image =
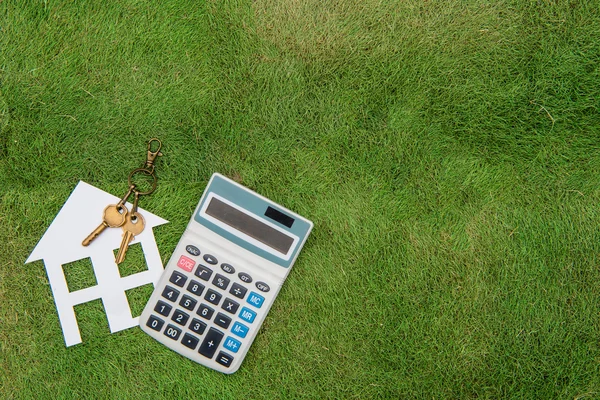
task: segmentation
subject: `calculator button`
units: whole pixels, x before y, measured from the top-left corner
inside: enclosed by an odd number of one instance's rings
[[[214,354],[220,343],[223,337],[223,333],[215,328],[210,328],[206,336],[199,349],[199,353],[210,359],[214,356]]]
[[[188,257],[182,255],[178,261],[177,266],[183,269],[188,272],[192,271],[195,265],[195,261],[192,259]]]
[[[193,350],[195,349],[199,342],[199,338],[188,333],[186,333],[183,337],[181,341],[182,344],[187,347]]]
[[[178,339],[182,331],[178,328],[170,324],[169,324],[163,333],[164,333],[164,335],[174,340]]]
[[[254,292],[251,292],[247,300],[247,302],[251,304],[257,308],[261,307],[264,301],[264,297]]]
[[[234,295],[236,297],[243,299],[248,289],[238,283],[234,283],[231,288],[229,292],[230,293]]]
[[[171,282],[180,287],[183,287],[186,281],[187,281],[187,277],[184,275],[176,271],[174,271],[171,276],[169,280]]]
[[[222,296],[222,295],[215,291],[211,289],[209,289],[206,294],[204,298],[211,303],[217,305],[219,302]]]
[[[202,303],[196,313],[202,317],[208,320],[210,320],[211,319],[214,312],[214,310],[210,307]]]
[[[198,301],[188,295],[184,295],[179,303],[180,305],[188,310],[192,311],[195,307]]]
[[[255,286],[256,284],[257,289],[263,292],[268,292],[270,289],[269,285],[263,282],[259,282],[261,281],[257,282],[256,282]]]
[[[234,326],[232,328],[231,332],[238,336],[242,338],[245,338],[249,330],[247,326],[242,324],[238,322],[235,322]]]
[[[218,355],[216,359],[217,363],[218,363],[226,367],[230,366],[234,359],[232,356],[226,353],[221,351]]]
[[[239,279],[246,283],[250,283],[252,282],[252,278],[249,274],[242,272],[241,271],[238,275]]]
[[[195,318],[194,318],[190,324],[189,327],[190,330],[200,335],[203,334],[205,329],[207,325],[203,322]]]
[[[216,275],[212,282],[213,284],[221,289],[225,290],[229,284],[230,280],[224,276],[219,274],[216,274]]]
[[[248,322],[251,323],[253,322],[256,316],[256,313],[253,311],[245,307],[243,307],[239,315],[239,317]]]
[[[223,309],[230,313],[235,314],[239,308],[239,304],[231,299],[230,298],[226,298],[223,303],[222,305],[222,309]]]
[[[151,315],[148,320],[146,324],[147,326],[156,331],[160,331],[163,325],[164,325],[164,321],[161,319],[153,315]]]
[[[237,353],[241,344],[242,343],[232,337],[228,337],[225,341],[224,346],[225,349],[232,351],[232,352]]]
[[[197,276],[201,279],[207,282],[212,274],[212,270],[202,265],[198,265],[197,270],[196,268],[195,275]]]
[[[171,319],[177,323],[181,325],[185,325],[189,319],[189,315],[181,310],[177,309],[173,314],[172,318]]]
[[[226,263],[222,263],[224,264],[221,264],[221,269],[225,272],[231,274],[235,273],[235,268],[231,265]]]
[[[162,301],[158,301],[157,305],[155,306],[154,311],[155,311],[164,316],[168,316],[171,310],[172,310],[172,306]]]
[[[202,294],[204,287],[201,283],[195,280],[192,280],[188,285],[187,290],[192,293],[198,296]]]
[[[226,329],[228,328],[231,322],[231,318],[222,313],[218,313],[214,320],[215,324],[222,327]]]
[[[180,292],[176,289],[168,285],[167,285],[163,291],[162,293],[162,297],[174,302],[176,301],[178,297]]]
[[[199,256],[200,254],[200,250],[195,246],[191,245],[187,245],[186,247],[186,251],[190,254],[194,256]]]
[[[208,264],[215,265],[218,263],[218,260],[213,256],[209,254],[205,254],[203,257],[204,259]]]

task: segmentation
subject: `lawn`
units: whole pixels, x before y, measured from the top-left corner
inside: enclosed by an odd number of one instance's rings
[[[600,5],[598,1],[323,0],[183,1],[0,1],[0,397],[10,399],[122,398],[212,398],[216,399],[369,398],[600,398]],[[121,197],[127,189],[127,174],[144,160],[146,143],[152,136],[162,139],[164,156],[157,163],[157,192],[140,200],[140,207],[171,221],[154,229],[163,263],[168,261],[212,173],[219,172],[314,221],[314,229],[239,371],[227,377],[171,352],[135,327],[110,335],[101,300],[76,307],[84,343],[66,349],[43,262],[23,264],[79,180]],[[64,267],[69,286],[84,288],[95,281],[84,262]],[[122,273],[143,269],[143,253],[133,246]],[[141,311],[153,288],[145,286],[130,297],[133,309]]]

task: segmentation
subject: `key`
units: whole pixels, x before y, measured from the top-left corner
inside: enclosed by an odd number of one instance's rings
[[[126,207],[122,205],[116,204],[111,204],[104,209],[103,216],[103,220],[101,224],[87,237],[83,240],[82,245],[87,246],[108,227],[114,228],[122,226],[125,222],[128,212]]]
[[[145,225],[145,221],[143,217],[139,212],[135,211],[127,214],[125,222],[122,227],[123,231],[123,239],[116,257],[116,263],[119,264],[124,260],[129,245],[134,238],[144,230]]]

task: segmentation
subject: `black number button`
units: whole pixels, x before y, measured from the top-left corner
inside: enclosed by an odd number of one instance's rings
[[[216,305],[218,304],[222,296],[222,295],[215,291],[211,289],[209,289],[206,294],[204,298],[209,302]]]
[[[228,328],[231,322],[231,318],[222,313],[218,313],[214,320],[215,324],[222,327],[226,329]]]
[[[241,272],[238,275],[238,276],[243,282],[247,283],[251,283],[253,279],[252,278],[249,274]]]
[[[181,300],[179,304],[183,307],[190,311],[194,309],[198,301],[189,296],[185,295],[184,295]]]
[[[223,303],[221,308],[228,312],[234,314],[236,313],[239,307],[239,304],[231,299],[230,298],[226,298]]]
[[[155,306],[154,311],[155,311],[164,316],[168,316],[171,310],[172,310],[172,306],[162,301],[158,301],[157,305]]]
[[[204,287],[201,283],[195,280],[192,280],[188,285],[187,290],[192,293],[198,296],[202,294]]]
[[[182,344],[187,347],[193,350],[195,349],[199,342],[199,338],[196,337],[188,333],[186,333],[183,337],[181,341]]]
[[[200,316],[208,320],[210,320],[211,319],[214,312],[214,310],[210,307],[202,303],[196,313]]]
[[[200,250],[195,246],[191,245],[187,245],[186,247],[186,251],[190,254],[194,256],[199,256],[200,254]]]
[[[213,284],[221,289],[225,290],[229,284],[230,280],[224,276],[219,274],[216,274],[216,275],[212,282]]]
[[[218,263],[218,260],[213,256],[209,254],[205,254],[203,257],[204,259],[208,264],[215,265]]]
[[[205,281],[209,281],[211,274],[212,276],[212,270],[207,267],[199,264],[195,272],[195,275],[201,279]]]
[[[268,292],[270,289],[269,285],[263,282],[259,282],[261,281],[257,282],[256,281],[256,285],[257,289],[258,289],[263,292]]]
[[[163,291],[162,293],[162,297],[174,302],[176,301],[180,293],[178,290],[168,285],[167,285]]]
[[[164,335],[174,340],[178,339],[182,331],[178,328],[177,327],[170,324],[169,324],[165,330]]]
[[[216,362],[228,368],[230,366],[234,359],[232,356],[222,351],[217,355]]]
[[[238,283],[234,283],[231,288],[229,292],[230,293],[236,297],[243,299],[248,289]]]
[[[183,287],[186,281],[187,281],[187,277],[180,273],[176,271],[174,271],[171,276],[169,280],[171,282],[180,287]]]
[[[235,273],[235,268],[231,265],[226,263],[222,263],[224,264],[221,264],[221,269],[225,272],[231,274]]]
[[[223,333],[215,328],[210,328],[206,336],[199,349],[199,353],[210,359],[213,357],[223,337]]]
[[[176,310],[173,314],[173,315],[171,319],[177,323],[181,325],[185,325],[189,319],[189,315],[184,312],[180,310]]]
[[[207,325],[203,322],[195,318],[194,318],[190,324],[189,327],[190,330],[200,335],[202,335]]]
[[[153,315],[151,315],[148,320],[146,324],[147,326],[156,331],[160,331],[160,330],[164,324],[163,320]]]

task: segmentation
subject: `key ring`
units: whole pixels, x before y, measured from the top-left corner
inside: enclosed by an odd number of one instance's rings
[[[148,195],[154,192],[156,188],[157,184],[157,178],[153,171],[148,170],[144,167],[140,168],[137,168],[130,172],[128,179],[128,183],[130,187],[130,191],[127,197],[131,194],[131,191],[134,191],[138,195]],[[132,183],[132,177],[138,173],[143,173],[147,176],[152,176],[153,179],[152,186],[148,191],[142,192],[138,190],[136,185]]]

